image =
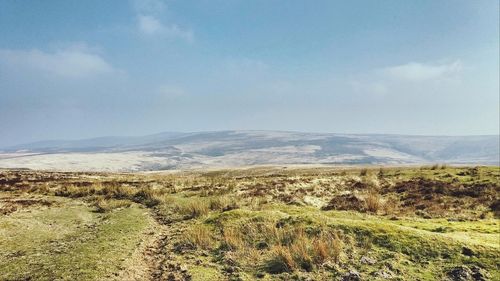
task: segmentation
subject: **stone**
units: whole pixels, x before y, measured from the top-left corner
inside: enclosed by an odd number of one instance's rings
[[[322,265],[325,269],[334,271],[338,271],[338,265],[331,261],[327,261],[322,264]]]
[[[451,269],[447,274],[449,278],[453,281],[467,281],[472,280],[472,272],[468,267],[464,266],[458,266],[456,267]]]
[[[481,268],[477,266],[471,266],[472,276],[475,281],[483,281],[487,280],[487,273]]]
[[[475,254],[473,250],[467,247],[462,247],[462,254],[468,256],[474,256]]]
[[[383,279],[390,279],[394,277],[394,275],[391,271],[387,270],[381,270],[377,272],[377,276],[378,276]]]
[[[360,262],[364,264],[367,264],[372,265],[376,263],[376,260],[373,259],[369,257],[365,256],[363,256],[362,258],[361,256]]]
[[[361,276],[360,273],[355,270],[350,270],[348,273],[344,274],[343,278],[342,276],[342,281],[359,281],[361,280]]]

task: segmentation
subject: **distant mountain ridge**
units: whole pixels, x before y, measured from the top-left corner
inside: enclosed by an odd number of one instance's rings
[[[53,140],[41,141],[18,145],[9,146],[4,148],[0,148],[0,151],[11,151],[24,150],[45,152],[52,151],[59,151],[67,149],[69,151],[90,151],[117,148],[127,146],[131,146],[135,144],[145,144],[159,140],[167,139],[184,133],[170,132],[161,133],[143,136],[111,136],[92,138],[77,140]]]
[[[46,141],[14,146],[0,150],[0,168],[20,168],[72,170],[137,171],[245,166],[251,165],[322,164],[347,165],[367,164],[384,165],[441,163],[499,165],[500,153],[500,136],[413,136],[405,135],[308,133],[281,131],[216,131],[187,133],[169,132],[137,137],[107,137],[68,141]]]

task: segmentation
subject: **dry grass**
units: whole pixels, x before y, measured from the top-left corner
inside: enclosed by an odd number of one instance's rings
[[[196,199],[192,198],[194,199],[190,199],[186,202],[181,202],[177,203],[175,207],[174,206],[175,211],[183,216],[187,219],[191,219],[196,218],[207,215],[208,214],[210,210],[208,204],[205,200],[200,199]]]
[[[136,202],[141,203],[147,206],[148,207],[153,207],[161,203],[160,199],[164,192],[162,191],[150,188],[141,188],[138,192],[134,194],[132,199]]]
[[[278,239],[282,245],[286,245],[289,246],[296,240],[302,239],[305,235],[306,236],[304,227],[300,225],[301,226],[291,226],[281,227],[277,228],[275,232],[277,236]]]
[[[323,239],[315,239],[313,242],[313,248],[315,260],[318,263],[322,263],[327,260],[330,256],[330,248],[328,242]]]
[[[268,200],[264,198],[260,197],[251,197],[248,204],[248,208],[255,211],[258,211],[262,210],[264,206],[268,203]]]
[[[339,263],[340,262],[340,258],[343,251],[343,243],[341,239],[339,238],[338,234],[334,233],[333,236],[329,241],[331,257],[335,263]]]
[[[321,232],[314,234],[307,234],[303,226],[297,226],[291,228],[291,230],[287,231],[287,239],[281,242],[293,241],[288,246],[296,263],[303,269],[307,271],[313,270],[313,266],[321,264],[328,260],[332,260],[334,262],[338,262],[342,253],[343,248],[343,244],[337,233],[327,229],[321,229],[321,227],[316,227]]]
[[[327,227],[322,225],[318,225],[308,230],[303,224],[299,223],[276,222],[272,220],[247,222],[239,226],[222,226],[222,239],[223,243],[221,249],[225,251],[234,251],[238,255],[243,255],[250,252],[258,253],[265,256],[263,267],[266,272],[271,273],[291,272],[297,269],[303,270],[309,272],[314,270],[316,266],[320,265],[327,261],[339,262],[343,247],[343,243],[336,232]]]
[[[289,247],[295,262],[299,266],[303,269],[309,272],[313,270],[314,262],[313,264],[312,249],[312,245],[311,240],[304,236],[298,236],[294,241],[290,247]]]
[[[186,197],[207,198],[209,211],[221,212],[237,208],[246,208],[257,211],[262,210],[270,202],[280,201],[286,204],[311,204],[328,198],[332,198],[332,204],[325,209],[365,211],[378,214],[383,209],[384,214],[400,216],[415,215],[417,206],[432,217],[454,216],[464,210],[470,210],[462,216],[485,217],[481,213],[469,211],[479,205],[488,212],[499,213],[497,200],[498,171],[491,168],[479,167],[457,168],[440,165],[435,167],[429,166],[421,168],[346,169],[341,171],[328,169],[253,169],[241,171],[226,170],[205,172],[190,172],[168,175],[119,175],[88,173],[81,173],[76,176],[68,173],[42,173],[34,171],[16,171],[2,173],[5,177],[0,189],[7,191],[21,191],[75,198],[103,196],[107,199],[127,199],[151,207],[163,204],[162,193],[188,193]],[[423,189],[416,190],[410,185],[426,185],[425,180],[436,187],[444,187],[444,193],[434,189],[428,192]],[[364,200],[365,195],[373,189],[380,195],[378,200],[370,195]],[[384,203],[391,199],[394,208],[385,208]],[[305,195],[317,201],[304,201]],[[460,206],[456,206],[457,198],[464,202]],[[438,193],[441,195],[432,197],[430,193]],[[192,217],[196,217],[200,212],[194,212]],[[353,194],[352,198],[346,198],[347,194]]]
[[[127,208],[131,206],[131,202],[127,200],[123,200],[109,199],[98,198],[94,203],[94,207],[96,208],[96,212],[102,213],[109,212],[113,210],[123,208]]]
[[[238,229],[233,227],[228,227],[223,229],[223,237],[224,247],[230,250],[233,250],[242,249],[245,245],[242,232]]]
[[[98,184],[97,185],[87,186],[77,186],[70,184],[69,184],[61,186],[58,190],[55,191],[55,195],[58,196],[68,197],[73,198],[77,198],[89,196],[94,195],[96,192],[101,190],[102,186]]]
[[[336,234],[326,233],[312,240],[312,244],[313,256],[317,264],[321,264],[329,260],[336,262],[338,262],[340,255],[342,251],[342,242]]]
[[[152,214],[173,224],[179,232],[172,239],[176,244],[189,246],[174,252],[190,266],[195,259],[214,266],[224,267],[228,264],[242,276],[266,272],[276,274],[287,272],[292,273],[274,277],[283,279],[292,276],[305,276],[313,278],[326,278],[322,273],[346,269],[346,265],[359,264],[360,257],[364,255],[381,259],[379,250],[390,252],[405,250],[407,256],[417,260],[428,252],[419,253],[420,236],[411,235],[408,239],[398,232],[391,233],[392,238],[380,235],[379,223],[392,226],[392,218],[411,224],[407,229],[415,226],[430,231],[435,231],[437,223],[432,220],[406,221],[408,217],[421,216],[426,219],[444,217],[472,214],[483,219],[494,216],[494,211],[498,209],[498,170],[487,168],[434,168],[430,166],[422,169],[357,169],[338,171],[319,170],[221,172],[213,173],[192,172],[170,176],[158,175],[113,175],[92,175],[86,178],[82,175],[50,174],[45,175],[61,177],[60,181],[41,180],[37,182],[38,175],[31,172],[10,175],[0,180],[0,189],[12,192],[29,192],[55,195],[82,199],[93,204],[97,212],[109,212],[105,216],[116,214],[113,210],[127,207],[136,202],[154,210]],[[426,251],[433,251],[433,247],[427,246]],[[351,225],[351,219],[357,223]],[[377,230],[370,234],[371,229]]]
[[[227,211],[239,208],[239,207],[238,203],[234,197],[224,196],[217,196],[209,199],[208,204],[210,210],[215,211]]]
[[[96,193],[97,193],[106,197],[106,198],[123,199],[131,199],[136,193],[137,191],[138,190],[128,186],[116,185],[107,185],[103,187],[98,185],[94,185],[95,190],[96,188]]]
[[[211,229],[207,225],[198,224],[190,227],[185,234],[186,240],[189,244],[197,248],[200,248],[205,250],[214,248],[215,242]]]
[[[364,199],[365,201],[366,209],[368,212],[377,213],[377,211],[381,208],[382,202],[381,204],[381,199],[379,194],[373,191],[371,191],[366,195]]]
[[[277,245],[271,249],[271,256],[266,262],[265,266],[265,270],[270,273],[274,274],[286,272],[291,272],[297,268],[297,265],[293,258],[293,257],[288,247],[281,246]]]

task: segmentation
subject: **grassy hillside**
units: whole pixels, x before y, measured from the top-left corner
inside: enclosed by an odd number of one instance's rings
[[[133,174],[67,173],[0,170],[0,280],[387,280],[499,280],[500,230],[500,169],[496,167],[462,167],[431,166],[419,168],[350,169],[316,168],[260,168],[164,174]]]

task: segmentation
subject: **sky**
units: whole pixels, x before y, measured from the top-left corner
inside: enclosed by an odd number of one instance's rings
[[[115,135],[142,135],[167,131],[262,130],[281,130],[342,133],[379,133],[425,135],[472,135],[499,134],[499,2],[494,0],[456,0],[386,1],[364,0],[326,1],[266,0],[164,0],[86,0],[10,1],[0,1],[0,147],[48,139],[76,139]]]

